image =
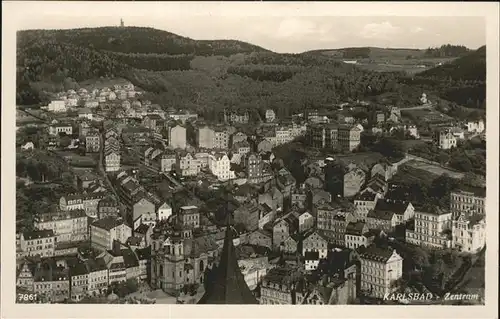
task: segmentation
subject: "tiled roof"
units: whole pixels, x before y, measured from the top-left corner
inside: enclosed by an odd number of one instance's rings
[[[363,235],[363,229],[365,225],[365,223],[360,221],[361,222],[351,222],[347,224],[345,233],[348,235],[352,235],[359,236]]]
[[[394,251],[393,250],[380,248],[373,245],[372,245],[360,252],[360,257],[364,259],[367,259],[380,262],[387,262],[392,255]]]
[[[118,220],[114,217],[109,216],[102,219],[97,220],[92,223],[92,227],[93,226],[103,229],[108,230],[108,231],[120,225],[124,224],[124,220],[118,219]]]
[[[53,230],[38,230],[36,231],[28,232],[24,232],[23,235],[25,240],[31,240],[35,239],[53,237],[54,235],[54,234]]]
[[[370,210],[367,215],[368,218],[372,218],[384,220],[392,220],[392,219],[396,212],[377,210]]]
[[[138,260],[149,260],[151,257],[151,246],[148,246],[148,247],[140,249],[136,249],[135,252],[137,255]]]
[[[130,249],[122,249],[122,254],[124,262],[126,268],[136,267],[139,266],[139,263],[137,258],[133,251]]]
[[[319,260],[319,252],[317,251],[308,251],[304,253],[305,260]]]
[[[409,204],[409,202],[405,202],[392,200],[383,199],[379,199],[377,202],[374,210],[377,211],[383,211],[395,213],[400,215],[404,213],[406,210]]]

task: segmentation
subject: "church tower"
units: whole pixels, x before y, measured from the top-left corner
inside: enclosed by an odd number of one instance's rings
[[[233,243],[233,239],[230,222],[230,213],[226,205],[227,218],[224,244],[219,263],[215,271],[213,278],[210,283],[207,283],[208,288],[203,296],[198,302],[198,304],[259,304],[246,283],[237,261],[236,250]]]

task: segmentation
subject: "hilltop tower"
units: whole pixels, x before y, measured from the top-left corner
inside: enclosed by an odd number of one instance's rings
[[[120,27],[124,27],[125,26],[124,23],[123,19],[120,19]]]

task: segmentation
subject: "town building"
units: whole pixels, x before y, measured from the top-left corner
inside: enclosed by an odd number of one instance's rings
[[[93,114],[89,107],[85,107],[78,110],[78,118],[82,119],[93,120]]]
[[[226,181],[230,179],[234,179],[235,177],[234,171],[231,170],[231,164],[227,154],[222,153],[218,153],[213,155],[209,155],[209,169],[213,175],[214,175],[221,181]]]
[[[248,141],[240,141],[242,142],[235,143],[233,144],[232,149],[235,154],[239,154],[240,156],[244,156],[252,151],[249,143]]]
[[[201,164],[199,160],[190,153],[187,152],[182,154],[182,153],[178,154],[176,167],[177,165],[176,171],[182,176],[196,176],[200,173],[201,169]]]
[[[319,259],[323,259],[327,257],[328,251],[328,246],[329,242],[321,233],[317,231],[313,231],[307,235],[303,241],[302,246],[302,254],[304,257],[307,252],[319,252]]]
[[[25,232],[22,233],[20,239],[20,246],[22,251],[24,252],[25,256],[32,256],[49,257],[54,256],[55,246],[55,235],[53,230],[35,230],[37,231]]]
[[[162,172],[169,172],[175,170],[175,168],[177,161],[177,157],[175,153],[164,153],[162,154],[161,155],[160,164],[160,168]]]
[[[197,283],[201,284],[205,282],[204,274],[206,270],[213,262],[218,252],[218,247],[215,241],[212,237],[208,236],[197,237],[193,238],[191,230],[182,230],[178,225],[174,225],[173,227],[165,230],[157,228],[153,231],[151,246],[151,284],[154,289],[160,289],[171,292],[178,291],[187,284]]]
[[[486,192],[485,188],[466,188],[465,190],[463,189],[456,191],[452,191],[450,195],[450,210],[452,213],[452,217],[455,219],[463,213],[467,215],[471,215],[476,214],[485,215],[485,198]]]
[[[298,230],[298,219],[293,213],[289,213],[279,218],[274,221],[273,232],[273,249],[276,250],[280,248],[281,243],[285,241],[289,236],[295,234]]]
[[[469,215],[462,213],[456,218],[452,220],[452,242],[451,247],[461,252],[476,253],[485,247],[486,243],[486,227],[485,216],[479,214]]]
[[[69,266],[70,288],[70,299],[75,302],[77,302],[84,298],[88,293],[89,284],[88,281],[88,270],[85,264],[81,261],[77,261]]]
[[[57,112],[55,113],[65,112],[67,111],[66,104],[64,100],[55,100],[53,101],[52,101],[48,104],[47,109],[50,112]]]
[[[360,287],[363,294],[382,299],[385,294],[393,292],[398,288],[395,284],[396,281],[402,277],[403,265],[403,258],[394,250],[383,249],[371,245],[359,254],[361,281]]]
[[[362,221],[358,221],[356,222],[350,222],[346,225],[345,234],[345,247],[352,249],[356,249],[360,247],[369,247],[369,242],[366,234],[369,230],[366,224]]]
[[[33,292],[42,298],[46,302],[62,302],[70,299],[70,284],[69,271],[64,261],[57,261],[53,259],[45,259],[35,265],[34,274]]]
[[[263,163],[261,158],[259,154],[254,153],[250,153],[245,159],[245,167],[246,171],[247,179],[249,183],[259,183],[262,181],[263,173]]]
[[[113,248],[113,242],[117,241],[121,243],[126,243],[127,239],[132,236],[132,231],[131,227],[126,224],[123,219],[119,218],[118,219],[111,217],[107,217],[94,221],[90,226],[90,234],[91,244],[92,248],[99,250],[107,250]]]
[[[106,172],[116,172],[120,170],[121,155],[120,155],[119,151],[117,151],[113,149],[107,149],[109,150],[105,150],[105,168]]]
[[[317,251],[308,251],[304,253],[304,266],[306,271],[312,271],[317,269],[319,264],[320,259],[319,256],[319,252]]]
[[[433,138],[435,143],[437,143],[438,147],[441,149],[445,150],[453,148],[457,146],[457,140],[456,138],[449,129],[441,129],[434,132]]]
[[[187,147],[186,128],[180,125],[176,125],[176,126],[170,128],[169,131],[169,146],[173,148],[185,149]]]
[[[184,226],[190,227],[194,229],[200,227],[200,215],[198,207],[194,206],[183,206],[182,208],[181,206],[178,216],[179,220],[183,226]]]
[[[41,214],[35,224],[36,229],[53,231],[55,238],[54,243],[71,242],[83,241],[88,239],[88,217],[83,209],[79,209],[64,211],[57,209],[46,214]]]
[[[355,167],[343,175],[343,197],[352,197],[356,195],[361,189],[365,182],[366,176],[365,172],[361,168]]]
[[[473,133],[483,133],[485,129],[485,124],[483,120],[481,119],[482,120],[474,121],[470,121],[466,124],[468,132]]]
[[[260,304],[273,305],[288,305],[295,304],[295,283],[293,280],[293,276],[295,272],[291,267],[278,267],[269,270],[263,280],[261,285],[260,298]]]
[[[304,232],[314,227],[315,223],[315,219],[313,215],[310,212],[306,211],[299,215],[299,232],[303,233]]]
[[[358,220],[365,221],[369,211],[374,209],[378,200],[383,196],[377,193],[376,194],[369,192],[364,192],[354,197],[355,214]]]
[[[73,133],[73,128],[71,124],[59,124],[55,123],[57,124],[51,124],[49,127],[49,134],[52,136],[57,136],[62,133],[66,134],[67,135],[72,135]]]
[[[416,245],[420,245],[435,248],[442,248],[440,249],[450,248],[451,242],[452,214],[437,207],[434,207],[429,209],[416,211],[415,216],[414,229],[406,229],[406,234],[405,238],[406,242]]]
[[[94,153],[99,152],[100,148],[100,135],[96,132],[92,132],[94,133],[90,133],[85,136],[85,140],[86,152],[90,153]]]
[[[98,258],[94,259],[89,259],[85,260],[85,264],[87,268],[88,274],[88,286],[87,293],[91,296],[100,296],[106,293],[108,288],[109,281],[108,274],[108,270],[106,266],[105,262],[103,258]]]

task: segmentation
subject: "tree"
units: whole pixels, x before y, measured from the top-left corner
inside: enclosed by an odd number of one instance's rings
[[[393,138],[390,138],[384,137],[377,143],[375,145],[373,149],[386,157],[393,159],[399,159],[404,157],[405,156],[405,152],[404,147],[401,141],[399,141]]]

